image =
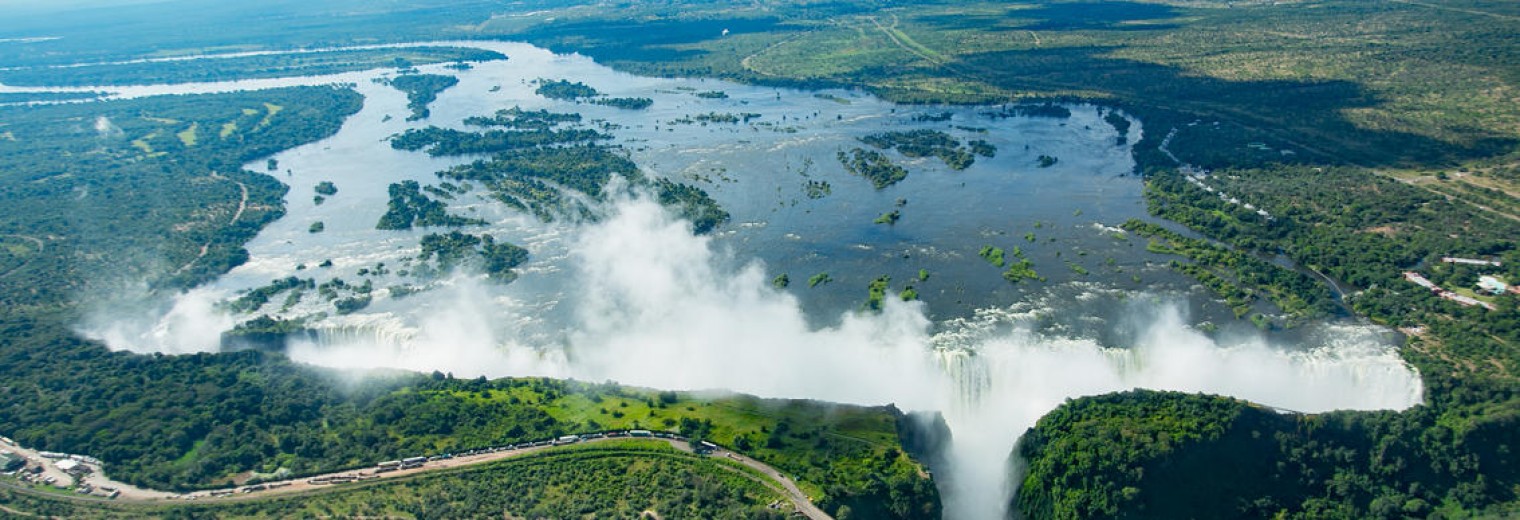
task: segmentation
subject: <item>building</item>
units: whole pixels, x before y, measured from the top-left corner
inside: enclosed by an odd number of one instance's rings
[[[1494,276],[1480,276],[1478,284],[1479,289],[1495,295],[1502,294],[1508,289],[1508,285]]]
[[[1502,262],[1458,257],[1443,257],[1441,262],[1456,264],[1482,266],[1489,266],[1498,267],[1502,266]]]
[[[1404,277],[1408,280],[1427,289],[1439,292],[1441,289],[1432,282],[1421,275],[1421,274],[1413,272],[1405,272]]]
[[[77,460],[69,459],[64,459],[56,461],[55,465],[58,469],[67,473],[88,473],[90,468]]]
[[[1453,301],[1464,306],[1480,306],[1488,310],[1493,310],[1497,309],[1493,305],[1476,299],[1451,292],[1441,292],[1439,297]]]

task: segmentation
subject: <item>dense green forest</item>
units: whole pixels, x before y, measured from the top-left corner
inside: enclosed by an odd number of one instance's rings
[[[514,107],[499,111],[492,117],[477,116],[467,119],[467,124],[510,129],[469,132],[434,127],[410,130],[391,139],[391,147],[406,150],[425,150],[429,155],[440,156],[493,153],[492,157],[438,172],[440,178],[456,181],[474,182],[485,186],[496,200],[550,222],[558,217],[594,218],[591,209],[575,197],[581,195],[600,200],[613,176],[620,176],[637,187],[650,187],[661,204],[672,207],[683,217],[691,221],[696,232],[705,234],[729,219],[729,214],[701,188],[660,178],[651,182],[635,164],[615,148],[594,143],[611,137],[596,130],[558,126],[581,121],[581,115],[543,111],[526,111]]]
[[[1199,280],[1230,306],[1238,318],[1251,312],[1252,304],[1264,296],[1292,319],[1291,324],[1306,318],[1322,317],[1333,311],[1335,303],[1329,288],[1310,275],[1277,265],[1247,253],[1210,243],[1206,240],[1186,237],[1157,225],[1131,219],[1123,224],[1122,228],[1150,240],[1147,249],[1153,252],[1183,256],[1193,263],[1173,263],[1174,268]]]
[[[391,146],[396,149],[413,151],[422,150],[433,156],[449,156],[496,153],[520,149],[551,145],[593,142],[612,138],[596,130],[581,128],[566,128],[562,129],[542,128],[515,130],[490,130],[483,132],[470,132],[434,127],[423,129],[411,129],[391,139]],[[526,125],[530,123],[518,121],[509,123],[489,123],[500,124]],[[474,118],[470,123],[479,125],[488,123]]]
[[[282,215],[286,187],[272,177],[243,170],[241,164],[334,133],[343,118],[359,109],[360,98],[349,90],[313,87],[188,97],[157,97],[134,100],[30,107],[0,107],[4,139],[0,139],[0,234],[22,240],[24,261],[0,278],[0,295],[7,313],[25,315],[69,309],[78,298],[146,279],[153,287],[186,287],[209,279],[243,262],[247,255],[240,246],[265,224]]]
[[[480,160],[439,172],[441,178],[483,184],[497,200],[520,210],[528,211],[547,221],[562,215],[588,215],[588,209],[577,201],[568,198],[556,186],[599,199],[614,174],[630,180],[641,181],[645,178],[632,161],[604,146],[579,145],[561,147],[542,147],[510,149],[490,159]]]
[[[0,29],[0,37],[21,39],[0,46],[0,61],[10,66],[38,66],[130,60],[146,57],[174,57],[194,54],[324,48],[333,46],[401,42],[469,36],[461,21],[475,23],[502,11],[502,3],[492,0],[416,0],[403,3],[379,4],[364,0],[337,0],[318,2],[303,0],[272,0],[255,4],[210,4],[193,0],[106,5],[69,2],[44,2],[9,6],[6,26]],[[571,5],[564,0],[528,0],[519,4],[522,12]]]
[[[573,82],[563,79],[556,80],[540,79],[535,93],[546,98],[558,100],[571,101],[596,97],[601,95],[597,90],[580,82]]]
[[[663,205],[674,208],[680,217],[691,222],[695,233],[706,234],[730,219],[730,214],[725,210],[702,188],[661,178],[655,181],[654,190],[658,201]]]
[[[303,53],[288,53],[232,57],[216,59],[120,63],[58,68],[23,68],[0,71],[0,82],[17,86],[60,86],[145,85],[173,83],[230,81],[234,80],[326,75],[388,67],[407,68],[419,65],[453,62],[474,62],[508,59],[504,54],[486,50],[449,47],[410,47],[389,49],[337,50]]]
[[[577,113],[556,113],[544,109],[536,110],[524,110],[518,105],[511,108],[498,110],[493,116],[472,116],[463,120],[467,125],[487,127],[498,126],[516,130],[547,130],[563,123],[578,123],[582,121],[582,116]],[[415,147],[403,147],[399,149],[415,150]]]
[[[297,497],[183,505],[126,505],[72,502],[62,498],[38,497],[0,489],[0,502],[14,509],[35,514],[82,519],[132,517],[193,518],[252,517],[267,518],[309,517],[480,518],[505,515],[521,518],[571,519],[576,518],[634,518],[649,510],[664,518],[745,518],[782,519],[791,506],[767,478],[735,464],[682,452],[660,441],[625,441],[566,447],[467,468],[425,473],[415,477],[339,487]],[[780,503],[785,510],[768,507]]]
[[[458,79],[454,76],[431,74],[404,74],[388,80],[387,84],[405,93],[408,99],[408,108],[412,111],[406,120],[413,121],[425,119],[430,116],[429,105],[436,99],[438,94],[458,83]]]
[[[869,135],[859,139],[863,142],[879,149],[894,149],[907,157],[914,158],[934,156],[940,159],[953,170],[963,170],[974,163],[974,154],[967,149],[963,148],[959,140],[942,131],[923,129],[909,131],[889,132]],[[981,147],[976,148],[984,156],[991,157],[996,150],[983,142]]]
[[[546,98],[565,101],[578,101],[585,100],[594,104],[629,110],[643,110],[653,105],[653,99],[640,97],[629,97],[613,98],[605,97],[597,90],[580,82],[572,82],[564,79],[556,80],[539,79],[535,93]]]
[[[0,92],[0,104],[65,101],[74,100],[86,100],[102,97],[103,93],[93,92]]]
[[[400,183],[391,183],[388,188],[389,201],[387,210],[376,223],[376,229],[389,230],[406,230],[415,227],[453,227],[486,225],[484,220],[452,215],[447,212],[447,204],[426,196],[417,181],[407,180]]]
[[[899,182],[907,177],[908,171],[904,168],[892,162],[890,158],[876,151],[859,148],[853,148],[849,152],[841,151],[837,153],[837,158],[850,174],[863,177],[870,181],[876,189],[880,190]]]
[[[1515,488],[1502,484],[1520,478],[1520,466],[1507,451],[1520,440],[1520,432],[1513,420],[1464,425],[1437,425],[1438,407],[1423,406],[1407,412],[1340,412],[1308,416],[1281,413],[1223,397],[1137,391],[1072,401],[1044,417],[1021,441],[1018,449],[1029,467],[1018,496],[1018,508],[1031,518],[1452,518],[1484,513],[1493,502],[1515,500]]]
[[[516,278],[516,273],[511,270],[528,260],[529,253],[526,249],[507,242],[497,242],[491,234],[473,235],[452,231],[446,234],[428,234],[420,240],[421,250],[416,260],[425,264],[430,261],[435,262],[430,268],[435,272],[445,272],[464,264],[474,264],[479,266],[481,271],[493,278],[502,281],[510,281]]]
[[[456,379],[445,374],[371,373],[359,385],[261,351],[164,357],[109,352],[79,340],[36,337],[12,324],[6,331],[19,344],[1,359],[14,374],[0,397],[19,404],[0,409],[0,420],[13,427],[10,436],[27,446],[92,453],[106,462],[113,476],[135,484],[172,489],[194,489],[240,482],[252,472],[271,474],[282,468],[294,475],[327,472],[410,456],[446,453],[607,429],[645,428],[678,431],[734,447],[797,478],[819,505],[871,511],[890,509],[893,517],[928,517],[938,509],[937,493],[917,462],[902,452],[898,433],[904,419],[895,409],[848,407],[737,396],[711,397],[544,379]],[[87,369],[98,383],[88,386],[72,385],[71,375]],[[49,341],[49,351],[39,350],[33,341]]]
[[[595,99],[591,101],[594,104],[613,107],[628,110],[643,110],[653,105],[653,100],[649,98],[641,97],[636,98],[624,97],[622,98],[605,98]]]

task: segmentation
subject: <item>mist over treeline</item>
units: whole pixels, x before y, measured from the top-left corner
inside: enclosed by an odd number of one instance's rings
[[[1388,338],[1374,326],[1326,325],[1305,345],[1279,345],[1259,335],[1224,342],[1189,327],[1176,301],[1137,298],[1109,321],[1143,324],[1135,345],[1107,348],[1093,338],[1052,336],[1032,329],[1041,315],[1064,312],[1061,303],[1047,298],[985,313],[937,332],[919,303],[887,300],[880,313],[851,311],[835,327],[812,328],[796,298],[773,287],[763,265],[753,262],[734,271],[712,238],[693,235],[689,225],[647,198],[625,197],[616,204],[609,219],[576,230],[567,262],[577,284],[565,303],[574,309],[568,335],[549,345],[514,336],[512,324],[524,318],[501,306],[480,277],[455,277],[452,288],[421,296],[413,314],[371,322],[371,326],[319,332],[316,341],[297,340],[288,353],[296,361],[346,369],[399,368],[424,372],[443,371],[459,377],[544,375],[682,390],[722,389],[770,397],[801,398],[942,412],[951,431],[942,485],[950,518],[1000,518],[1013,491],[1007,459],[1019,435],[1066,399],[1142,387],[1223,394],[1302,412],[1342,409],[1401,409],[1420,402],[1420,382],[1389,347]],[[215,306],[201,303],[206,294],[188,293],[175,312],[210,314],[188,319],[172,313],[167,319],[197,324],[218,323]],[[217,334],[192,329],[185,338],[214,346]],[[100,336],[117,348],[152,351],[118,337]],[[172,344],[159,347],[173,353],[196,350]],[[410,331],[402,334],[385,333],[398,325]]]

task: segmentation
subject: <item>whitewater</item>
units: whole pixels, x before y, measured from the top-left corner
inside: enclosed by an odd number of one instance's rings
[[[597,222],[545,224],[479,197],[449,207],[492,222],[489,231],[534,252],[518,280],[505,287],[475,273],[459,272],[404,300],[380,294],[369,310],[316,322],[316,339],[295,341],[287,354],[297,361],[341,369],[390,368],[450,372],[459,377],[549,376],[681,390],[723,390],[779,398],[804,398],[941,413],[953,436],[939,474],[947,519],[1004,519],[1019,479],[1012,453],[1018,436],[1067,399],[1137,388],[1225,394],[1294,413],[1408,408],[1421,402],[1420,376],[1399,358],[1391,331],[1354,320],[1319,321],[1286,336],[1237,326],[1205,331],[1218,306],[1116,233],[1111,225],[1144,213],[1136,181],[1113,181],[1131,166],[1126,148],[1114,146],[1096,108],[1077,107],[1069,121],[981,120],[974,109],[955,109],[957,121],[975,121],[1003,152],[956,177],[924,174],[938,166],[919,161],[901,193],[882,193],[823,166],[834,150],[866,132],[907,124],[888,116],[897,108],[859,93],[837,92],[849,105],[803,93],[707,81],[642,78],[609,71],[582,57],[554,55],[522,44],[454,43],[503,51],[511,60],[458,73],[461,85],[439,96],[430,124],[449,124],[513,105],[565,109],[533,97],[528,79],[551,74],[585,81],[613,95],[651,95],[662,112],[623,117],[609,108],[575,107],[623,126],[620,142],[646,172],[688,179],[733,176],[707,186],[737,218],[716,236],[701,236],[638,190],[616,185]],[[403,95],[372,82],[376,71],[322,77],[107,90],[123,96],[210,92],[302,84],[352,83],[366,98],[366,107],[332,138],[275,155],[284,170],[272,173],[292,185],[287,214],[248,245],[251,261],[211,284],[138,308],[104,305],[78,326],[81,333],[122,351],[177,354],[220,350],[220,336],[243,318],[218,305],[245,290],[330,259],[334,276],[415,254],[417,234],[374,231],[388,182],[434,181],[433,172],[464,161],[391,150],[383,140],[405,128]],[[1061,265],[1080,253],[1111,258],[1124,273],[1087,278],[1053,273],[1050,283],[1011,287],[974,257],[974,245],[1015,235],[1035,222],[1051,242],[1026,243],[1037,265]],[[865,280],[884,270],[911,271],[905,257],[935,267],[923,302],[888,300],[878,313],[839,303],[863,299]],[[673,128],[650,122],[714,108],[763,112],[768,120],[803,125],[790,133],[752,128]],[[814,270],[833,265],[837,297],[779,289],[771,281],[778,273]],[[773,196],[802,177],[826,176],[835,184],[832,200],[792,202]],[[897,197],[911,198],[902,227],[884,231],[868,219]],[[341,192],[323,205],[313,204],[305,188],[320,180],[335,180]],[[1049,171],[1021,170],[1017,163],[1059,149],[1061,164]],[[691,99],[682,89],[724,89],[732,98],[720,102]],[[1016,201],[979,214],[975,197]],[[1138,286],[1124,281],[1141,274],[1168,284]],[[328,231],[316,237],[306,230],[311,221],[325,220]],[[975,185],[950,198],[955,183]],[[307,302],[290,312],[312,312]]]

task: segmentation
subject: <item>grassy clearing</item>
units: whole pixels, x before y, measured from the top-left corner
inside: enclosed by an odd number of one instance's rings
[[[182,131],[177,133],[176,136],[185,146],[190,147],[194,146],[197,144],[199,124],[194,122],[191,126]]]
[[[557,395],[540,393],[531,386],[518,386],[505,390],[494,389],[486,392],[450,392],[450,398],[476,402],[479,406],[514,402],[536,406],[561,423],[584,425],[585,430],[620,429],[645,429],[681,432],[734,448],[800,477],[800,486],[816,499],[824,496],[821,486],[833,479],[820,472],[840,472],[846,460],[866,460],[892,453],[890,465],[902,471],[918,472],[920,466],[901,453],[895,417],[876,409],[822,406],[814,402],[766,400],[748,396],[703,396],[690,394],[589,385],[585,391]]]
[[[261,129],[268,126],[277,114],[285,108],[280,105],[265,102],[263,105],[265,109],[265,115],[254,128],[256,130]]]

